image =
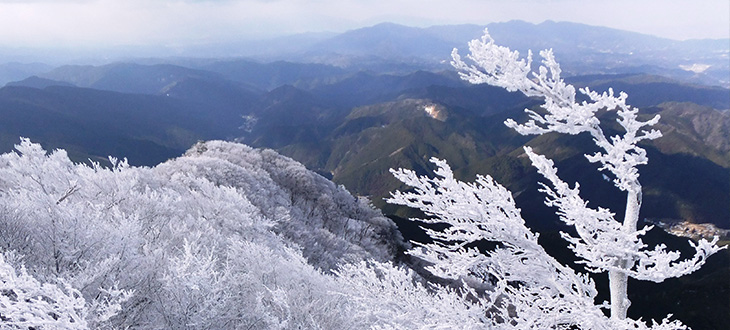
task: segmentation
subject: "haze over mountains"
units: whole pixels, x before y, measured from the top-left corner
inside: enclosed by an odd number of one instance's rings
[[[188,60],[192,58],[247,58],[265,62],[283,60],[304,63],[321,63],[354,70],[369,69],[396,71],[409,71],[415,68],[448,69],[449,53],[454,48],[465,49],[467,41],[480,37],[485,27],[499,43],[525,53],[529,48],[536,52],[548,47],[553,48],[565,71],[571,75],[598,73],[660,73],[665,76],[729,87],[728,39],[675,41],[637,33],[573,23],[547,21],[538,25],[519,21],[484,25],[457,25],[416,28],[390,23],[384,23],[339,34],[327,33],[304,34],[272,39],[221,44],[208,44],[183,48],[147,50],[127,50],[113,49],[96,53],[66,55],[60,50],[51,51],[0,49],[0,63],[19,62],[48,62],[57,65],[70,62],[85,64],[109,62],[103,58],[114,58],[118,61],[133,58],[158,58],[152,62],[174,63],[193,66],[206,60]],[[21,79],[27,76],[48,71],[48,67],[38,64],[0,65],[0,83]],[[39,57],[40,52],[53,55]]]
[[[0,100],[0,151],[8,153],[23,135],[49,149],[65,148],[73,161],[105,161],[107,156],[128,157],[130,164],[153,166],[180,155],[200,140],[223,139],[276,150],[360,196],[366,196],[389,215],[410,216],[409,210],[385,205],[382,198],[401,186],[387,170],[402,167],[416,170],[420,174],[431,174],[430,156],[448,160],[458,176],[470,181],[477,173],[490,175],[513,191],[527,221],[532,227],[550,234],[561,228],[537,189],[538,175],[525,159],[522,146],[527,144],[553,159],[568,183],[578,181],[592,189],[584,190],[585,198],[620,213],[623,202],[615,193],[615,187],[595,173],[595,168],[582,155],[591,152],[588,137],[569,138],[550,135],[533,138],[520,136],[503,125],[505,118],[524,118],[523,110],[538,105],[535,100],[491,86],[465,84],[449,66],[449,55],[454,46],[466,53],[466,41],[480,37],[485,26],[467,25],[415,28],[392,24],[381,24],[340,34],[309,34],[273,40],[184,49],[181,57],[138,58],[99,65],[0,64]],[[640,172],[645,189],[642,218],[715,224],[730,229],[730,40],[693,40],[680,42],[628,32],[570,23],[546,22],[538,25],[514,21],[487,25],[497,42],[521,51],[553,47],[569,83],[604,92],[609,86],[629,94],[628,103],[641,108],[643,117],[659,113],[664,137],[646,145],[650,161]],[[716,273],[696,277],[694,284],[704,280],[695,299],[701,300],[717,292]],[[725,258],[712,269],[730,270]],[[718,304],[718,314],[730,310],[730,306]],[[697,302],[692,299],[683,301],[685,307]],[[714,324],[700,318],[697,324]]]
[[[387,170],[392,167],[426,168],[429,156],[444,157],[464,173],[490,173],[527,139],[517,137],[501,124],[503,118],[521,116],[521,111],[533,103],[526,97],[491,87],[467,85],[444,62],[453,47],[465,48],[466,41],[479,36],[484,26],[468,25],[415,28],[385,23],[336,35],[291,36],[285,46],[275,39],[265,48],[237,48],[242,52],[264,58],[298,59],[269,61],[240,58],[204,58],[146,59],[100,65],[65,65],[8,84],[0,92],[4,115],[0,146],[9,151],[19,135],[30,137],[50,148],[65,148],[76,160],[103,159],[108,155],[130,158],[130,163],[152,165],[181,153],[198,140],[226,139],[278,150],[360,194],[372,196],[376,204],[381,205],[380,198],[397,187]],[[639,34],[578,24],[547,22],[537,25],[516,21],[487,25],[494,39],[524,52],[552,45],[571,83],[601,91],[609,87],[629,93],[630,104],[664,114],[673,143],[659,143],[662,154],[687,154],[711,161],[707,164],[692,163],[700,173],[714,173],[705,166],[730,167],[730,152],[725,139],[728,129],[727,111],[712,111],[730,109],[730,94],[726,88],[689,83],[713,81],[721,85],[730,81],[728,50],[721,41],[673,41]],[[708,207],[691,206],[678,190],[673,197],[683,208],[655,216],[675,218],[688,211],[699,221],[710,221],[730,228],[730,202]],[[422,110],[431,104],[441,111],[444,117],[436,121]],[[703,72],[691,72],[678,67],[692,63],[708,66]],[[720,178],[717,195],[730,200],[730,191]],[[509,183],[513,172],[502,168]],[[578,148],[565,157],[580,156]],[[571,69],[586,74],[570,76]]]

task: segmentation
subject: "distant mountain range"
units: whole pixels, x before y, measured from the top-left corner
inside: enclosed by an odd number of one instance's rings
[[[691,82],[730,87],[730,40],[698,40],[678,41],[614,29],[574,23],[548,21],[535,25],[520,20],[483,25],[454,25],[417,28],[390,23],[384,23],[327,37],[318,42],[312,42],[311,36],[307,36],[300,44],[295,36],[289,39],[290,43],[274,57],[280,59],[329,64],[345,68],[398,70],[400,66],[407,71],[418,67],[432,69],[448,69],[449,55],[454,47],[466,52],[466,42],[480,37],[486,28],[499,43],[526,54],[529,49],[536,53],[543,49],[552,48],[567,75],[626,73],[641,73],[658,74]],[[243,47],[232,54],[270,60],[271,55],[262,56]]]
[[[208,44],[166,50],[162,48],[150,49],[119,49],[102,52],[96,55],[101,58],[124,56],[126,63],[137,54],[135,62],[142,64],[176,64],[187,67],[217,71],[226,67],[210,62],[220,62],[216,58],[245,58],[261,63],[280,61],[323,64],[350,70],[373,70],[379,72],[405,73],[420,69],[431,70],[449,69],[449,54],[454,47],[465,53],[468,41],[480,37],[486,27],[499,43],[525,53],[529,49],[536,53],[544,48],[553,48],[567,75],[635,73],[657,74],[688,82],[730,87],[730,39],[677,41],[637,33],[576,23],[547,21],[536,25],[519,20],[483,25],[450,25],[418,28],[389,23],[385,23],[340,33],[310,33],[270,39],[221,44]],[[22,64],[0,65],[0,84],[21,79],[20,72],[36,75],[49,70],[38,64]],[[0,63],[35,57],[9,56],[14,50],[5,50],[0,58]],[[54,51],[55,57],[46,59],[57,64],[63,52]],[[33,50],[22,50],[28,52],[30,56]]]
[[[0,78],[10,82],[0,89],[0,152],[10,151],[21,135],[44,145],[45,149],[65,148],[74,161],[105,162],[106,156],[127,157],[132,165],[155,165],[177,156],[200,140],[223,139],[278,151],[361,196],[365,196],[394,218],[414,215],[407,209],[384,205],[383,196],[402,187],[387,170],[400,167],[413,169],[420,174],[433,174],[429,157],[446,158],[459,178],[472,181],[476,174],[488,174],[512,190],[526,220],[548,240],[561,241],[555,232],[563,229],[552,211],[545,206],[537,182],[541,179],[525,158],[522,146],[527,144],[553,159],[567,182],[581,181],[585,198],[620,213],[625,202],[584,157],[593,146],[586,136],[572,137],[556,136],[522,137],[503,125],[505,118],[524,118],[524,109],[536,107],[538,101],[502,89],[464,83],[447,64],[452,47],[466,48],[466,41],[480,36],[485,26],[468,25],[413,28],[389,23],[339,34],[306,35],[259,42],[247,49],[245,45],[218,45],[231,56],[216,58],[180,58],[140,59],[101,65],[68,65],[53,68],[42,64],[24,65],[16,63],[0,66]],[[722,228],[730,228],[730,91],[726,88],[730,79],[727,41],[674,41],[638,34],[577,24],[548,22],[537,25],[515,21],[487,25],[495,40],[519,50],[553,47],[574,85],[604,92],[608,87],[629,93],[628,103],[641,108],[641,116],[662,115],[658,128],[665,136],[646,145],[650,163],[640,169],[645,192],[641,218],[666,221],[711,222]],[[697,280],[708,295],[717,287],[718,271]],[[416,236],[418,228],[399,222],[408,239]],[[727,265],[720,264],[711,269],[728,273]],[[647,289],[647,296],[656,297],[657,293]],[[235,57],[258,54],[258,58]],[[722,305],[717,315],[729,309]]]
[[[383,206],[382,197],[400,187],[387,170],[393,167],[414,168],[429,174],[428,158],[434,156],[448,159],[457,172],[469,177],[477,173],[490,173],[515,191],[524,191],[525,204],[538,205],[535,214],[546,212],[540,204],[529,200],[541,198],[532,185],[538,179],[521,157],[521,145],[528,143],[572,167],[582,163],[572,173],[592,173],[581,157],[589,143],[557,148],[569,142],[542,137],[531,139],[519,137],[501,124],[506,117],[523,117],[522,110],[535,104],[531,99],[493,87],[465,84],[451,71],[434,72],[419,70],[404,74],[353,71],[328,65],[286,62],[261,63],[239,60],[218,60],[188,68],[180,65],[119,63],[102,66],[67,66],[11,84],[0,90],[0,114],[4,117],[1,144],[8,151],[20,136],[28,136],[51,147],[64,147],[78,160],[103,159],[108,155],[128,157],[133,164],[153,165],[180,153],[197,140],[232,139],[258,147],[272,148],[299,161],[357,193],[370,196],[378,206]],[[667,137],[656,141],[649,150],[655,154],[646,170],[647,203],[647,217],[692,219],[730,228],[730,179],[724,180],[730,167],[730,111],[730,94],[727,89],[682,83],[665,77],[640,74],[574,76],[568,82],[603,92],[610,86],[629,93],[629,103],[663,115],[662,128]],[[694,172],[695,189],[670,185],[674,178]],[[614,189],[597,178],[580,178],[608,190]],[[441,112],[438,119],[423,111],[427,106]],[[671,209],[658,206],[668,201],[677,205]],[[687,167],[663,166],[678,161]],[[700,198],[710,193],[715,198]]]

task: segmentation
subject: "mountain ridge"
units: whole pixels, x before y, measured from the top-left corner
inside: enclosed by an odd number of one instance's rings
[[[400,71],[420,68],[431,70],[448,68],[449,54],[453,48],[464,49],[468,41],[480,37],[486,27],[499,43],[520,51],[524,54],[528,48],[536,52],[548,47],[553,48],[557,57],[563,64],[565,74],[574,75],[591,73],[616,73],[655,68],[653,73],[663,72],[675,78],[706,84],[730,87],[730,66],[727,62],[730,39],[685,40],[681,41],[657,37],[640,33],[577,23],[547,21],[537,24],[520,21],[510,21],[485,24],[437,25],[423,28],[391,23],[384,23],[333,34],[306,34],[246,42],[242,41],[224,45],[201,45],[187,49],[183,47],[174,54],[157,56],[170,58],[161,62],[182,63],[186,53],[192,58],[211,58],[246,59],[262,62],[289,61],[332,65],[339,68],[355,70],[370,69]],[[7,73],[14,78],[3,78],[0,69],[0,82],[18,80],[18,76]],[[24,68],[24,70],[38,70],[39,66]],[[206,48],[211,55],[204,56]],[[38,76],[38,71],[29,71]]]

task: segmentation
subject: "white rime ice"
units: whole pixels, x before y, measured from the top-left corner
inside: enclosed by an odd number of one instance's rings
[[[627,197],[624,219],[616,219],[614,213],[604,208],[593,209],[581,198],[578,182],[572,187],[560,179],[552,161],[525,146],[524,151],[547,183],[541,183],[547,205],[557,208],[557,214],[564,223],[575,228],[577,236],[561,233],[589,272],[609,273],[611,302],[595,303],[597,291],[592,280],[555,260],[538,243],[536,234],[526,227],[510,192],[487,176],[478,176],[474,184],[457,181],[444,160],[431,159],[437,167],[436,178],[419,177],[413,171],[401,169],[392,171],[396,178],[413,188],[411,192],[395,192],[389,202],[420,209],[429,217],[424,222],[449,224],[443,231],[427,230],[434,243],[420,245],[408,252],[432,264],[427,268],[436,276],[463,281],[473,288],[475,283],[482,283],[483,292],[472,292],[472,298],[488,308],[490,328],[534,329],[687,329],[679,321],[664,319],[660,324],[628,319],[625,314],[630,305],[627,295],[627,277],[656,282],[690,273],[700,268],[708,257],[719,250],[716,240],[691,243],[696,250],[694,257],[679,262],[680,252],[667,251],[665,244],[650,248],[640,239],[651,227],[637,228],[641,199],[638,166],[647,163],[646,151],[637,143],[661,137],[660,131],[645,129],[659,122],[659,115],[647,121],[637,120],[638,109],[626,104],[627,94],[597,93],[586,88],[578,90],[590,101],[576,102],[576,88],[562,81],[560,68],[551,50],[540,51],[543,62],[536,73],[532,69],[532,53],[522,60],[517,52],[496,44],[486,31],[484,36],[469,43],[470,53],[464,61],[454,49],[452,63],[463,79],[475,84],[485,83],[544,100],[541,111],[525,110],[530,120],[521,124],[509,118],[504,124],[524,135],[537,135],[553,132],[574,135],[587,132],[601,151],[587,156],[588,161],[600,164],[600,168]],[[606,136],[597,115],[598,111],[616,111],[623,135]],[[484,254],[469,244],[482,240],[498,242],[498,248]],[[611,308],[611,317],[605,316],[602,308]]]
[[[650,228],[636,229],[642,196],[637,166],[647,162],[646,152],[636,143],[661,136],[657,131],[644,129],[660,120],[658,116],[646,122],[637,120],[637,109],[626,105],[626,95],[580,90],[591,101],[576,103],[576,89],[564,83],[551,51],[543,51],[544,62],[537,73],[531,73],[531,55],[525,60],[486,36],[470,43],[469,65],[454,52],[454,64],[465,80],[499,86],[545,100],[542,111],[528,111],[530,119],[521,125],[509,119],[506,124],[523,134],[564,133],[589,133],[601,151],[588,157],[627,197],[627,212],[620,220],[606,208],[592,209],[580,196],[579,185],[562,182],[552,161],[525,147],[525,152],[546,182],[541,189],[564,223],[574,227],[577,236],[562,234],[589,272],[610,273],[611,303],[596,302],[597,289],[589,276],[560,263],[538,245],[538,235],[527,228],[510,192],[488,176],[478,176],[474,183],[458,182],[446,162],[434,158],[436,178],[420,177],[410,170],[393,170],[394,176],[414,189],[393,194],[390,202],[420,209],[428,215],[426,222],[448,224],[443,231],[428,230],[435,242],[408,247],[392,223],[366,201],[275,152],[222,141],[199,142],[183,156],[151,168],[131,166],[112,157],[110,166],[74,164],[63,150],[47,151],[23,138],[14,152],[0,155],[0,328],[19,329],[548,329],[687,329],[678,321],[667,318],[659,323],[628,319],[627,277],[658,282],[697,270],[718,249],[717,239],[695,243],[696,256],[680,261],[678,252],[667,251],[663,244],[650,249],[640,239]],[[446,280],[440,284],[425,281],[412,271],[394,265],[395,251],[405,248],[430,264],[429,271]],[[605,136],[596,112],[615,110],[624,135]],[[496,248],[484,254],[473,243],[486,240],[498,243]]]
[[[353,323],[355,311],[368,309],[348,302],[339,291],[361,284],[340,284],[332,272],[347,263],[390,261],[400,241],[393,223],[363,201],[296,162],[269,150],[259,150],[235,143],[212,141],[198,144],[181,157],[151,168],[130,166],[124,161],[111,159],[111,168],[73,163],[62,149],[48,153],[39,146],[23,138],[14,151],[0,156],[0,329],[364,329],[369,323]]]

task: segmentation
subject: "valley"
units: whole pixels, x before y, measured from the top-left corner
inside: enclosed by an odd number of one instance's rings
[[[0,153],[11,152],[22,136],[42,145],[46,150],[65,149],[73,162],[111,165],[110,156],[161,171],[172,158],[176,167],[200,154],[236,163],[225,151],[243,148],[219,142],[207,144],[201,141],[220,140],[236,142],[260,149],[239,151],[250,157],[270,157],[277,166],[271,175],[276,184],[285,186],[294,203],[315,220],[333,210],[306,207],[320,200],[305,198],[322,187],[353,207],[353,214],[364,214],[369,202],[397,223],[406,241],[422,236],[423,232],[404,219],[423,215],[412,209],[384,202],[394,191],[407,189],[389,171],[396,168],[412,169],[419,175],[434,176],[433,157],[447,160],[459,180],[472,181],[478,174],[490,175],[512,192],[526,222],[562,261],[578,267],[557,232],[569,230],[546,205],[538,183],[542,178],[533,168],[522,147],[526,145],[554,160],[565,182],[581,182],[583,198],[622,215],[626,198],[582,156],[596,151],[589,135],[570,136],[549,134],[535,137],[519,135],[503,124],[508,117],[524,122],[526,109],[540,111],[537,100],[496,87],[468,84],[448,65],[450,49],[480,35],[485,26],[468,25],[414,28],[393,24],[381,24],[315,40],[293,37],[292,41],[267,53],[249,54],[244,46],[231,58],[145,58],[99,65],[19,66],[17,70],[0,70],[5,86],[0,89]],[[609,87],[629,94],[628,103],[640,108],[639,115],[645,120],[659,113],[661,139],[642,143],[650,160],[641,170],[644,202],[640,218],[649,224],[665,218],[680,225],[662,226],[675,237],[654,228],[646,240],[666,241],[670,248],[686,247],[687,239],[678,237],[730,230],[730,69],[726,44],[710,41],[678,42],[615,30],[568,23],[545,22],[537,25],[515,21],[488,25],[493,37],[522,52],[553,46],[571,84],[604,93]],[[730,273],[730,253],[722,250],[703,271],[658,288],[654,284],[636,283],[635,313],[652,318],[668,313],[651,309],[652,299],[664,299],[690,287],[700,294],[677,303],[671,313],[699,330],[730,322],[730,304],[712,291],[728,292],[730,285],[717,279]],[[363,219],[377,225],[379,232],[367,232],[367,248],[387,236],[397,241],[384,244],[390,252],[404,248],[398,237],[378,215],[368,213]],[[689,309],[707,298],[717,319],[707,320]],[[279,168],[294,168],[308,180],[301,188],[292,174],[279,174]],[[334,258],[321,251],[305,250],[305,256],[323,254],[321,262],[334,269]],[[356,197],[348,197],[325,178],[345,188]],[[324,232],[317,243],[335,245]],[[295,228],[279,228],[298,240]],[[599,113],[599,118],[613,121],[615,114]],[[591,44],[596,33],[604,35],[600,44]],[[194,164],[195,171],[210,171],[205,165]],[[598,285],[606,285],[606,278],[596,278]]]

